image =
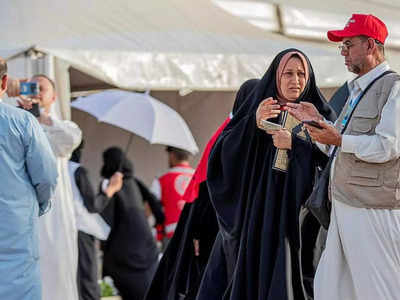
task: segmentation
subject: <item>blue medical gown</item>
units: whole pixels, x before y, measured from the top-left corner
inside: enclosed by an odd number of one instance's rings
[[[50,201],[57,182],[57,172],[56,161],[46,136],[38,122],[30,113],[0,102],[0,299],[15,300],[41,300],[41,291],[38,248],[38,218],[50,208]]]

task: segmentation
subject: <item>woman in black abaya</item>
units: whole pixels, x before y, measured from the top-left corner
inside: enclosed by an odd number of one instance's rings
[[[133,165],[127,158],[121,149],[117,147],[110,147],[103,154],[103,159],[104,163],[101,172],[102,178],[109,179],[117,171],[123,172],[123,184],[121,190],[113,196],[101,214],[106,221],[111,226],[111,231],[108,238],[104,243],[103,272],[103,276],[111,276],[123,300],[142,300],[154,274],[158,263],[158,250],[146,218],[144,208],[142,196],[140,189],[134,177],[134,170]]]
[[[186,203],[180,216],[178,224],[174,234],[161,260],[150,287],[147,293],[146,300],[184,300],[195,299],[196,294],[216,236],[219,229],[216,218],[214,209],[210,201],[209,193],[206,184],[207,164],[209,153],[218,136],[229,122],[231,118],[227,118],[215,133],[207,144],[193,177],[184,195]],[[232,112],[233,116],[258,82],[258,79],[251,79],[243,83],[237,93]],[[196,252],[194,245],[195,239],[199,248]]]
[[[304,210],[303,205],[312,190],[317,162],[312,141],[299,123],[284,110],[279,110],[289,101],[307,101],[313,103],[326,119],[333,120],[335,116],[316,86],[313,70],[308,58],[300,51],[295,49],[288,49],[278,54],[263,77],[244,104],[225,129],[214,146],[209,159],[207,179],[211,200],[216,210],[220,230],[197,297],[198,300],[228,299],[233,300],[249,299],[254,300],[299,300],[312,299],[312,279],[314,274],[312,253],[319,228],[318,222]],[[270,122],[281,124],[285,129],[267,132],[258,128],[255,115],[267,117]]]

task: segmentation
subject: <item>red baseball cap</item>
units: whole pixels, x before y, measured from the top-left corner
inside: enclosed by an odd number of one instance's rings
[[[327,32],[328,39],[334,42],[338,42],[343,40],[343,38],[364,35],[372,38],[384,44],[385,40],[388,36],[388,32],[385,24],[379,19],[371,14],[367,15],[363,14],[353,14],[345,26],[343,30],[332,30]]]

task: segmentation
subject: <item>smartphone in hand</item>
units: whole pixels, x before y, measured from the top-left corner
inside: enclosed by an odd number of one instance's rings
[[[306,120],[304,121],[303,122],[303,123],[317,128],[319,129],[323,129],[323,127],[317,122],[313,120]]]
[[[282,129],[282,125],[270,122],[266,120],[261,120],[261,126],[262,126],[264,130],[278,130]]]

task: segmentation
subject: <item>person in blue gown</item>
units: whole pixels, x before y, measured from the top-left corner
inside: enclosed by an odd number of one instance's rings
[[[38,218],[51,208],[50,201],[57,183],[57,170],[56,161],[46,136],[43,130],[34,116],[28,112],[4,103],[0,102],[0,233],[0,299],[15,300],[42,300],[39,260],[38,229]],[[0,58],[0,97],[7,90],[7,67],[5,61]]]

